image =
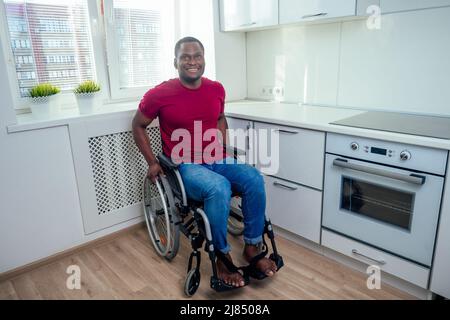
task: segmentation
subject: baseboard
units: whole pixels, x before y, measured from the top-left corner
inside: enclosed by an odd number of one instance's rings
[[[140,222],[136,224],[123,229],[118,231],[74,247],[55,254],[51,256],[45,258],[20,267],[0,274],[0,282],[7,281],[20,275],[31,271],[38,268],[79,252],[85,250],[96,247],[103,244],[110,242],[116,239],[125,234],[144,227],[146,222]]]

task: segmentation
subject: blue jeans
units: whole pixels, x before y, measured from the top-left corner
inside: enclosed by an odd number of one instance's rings
[[[232,190],[242,195],[242,210],[244,218],[244,240],[246,244],[259,244],[262,240],[265,222],[265,214],[266,198],[263,178],[259,171],[253,167],[242,163],[232,158],[228,158],[209,164],[199,164],[185,163],[180,165],[179,169],[185,188],[188,197],[194,200],[204,202],[204,210],[209,220],[211,228],[214,247],[226,254],[230,251],[230,247],[227,242],[227,228]]]

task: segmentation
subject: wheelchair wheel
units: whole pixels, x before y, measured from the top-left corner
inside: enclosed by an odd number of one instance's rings
[[[159,255],[163,256],[168,260],[172,260],[177,254],[179,247],[179,241],[180,233],[178,223],[179,219],[172,192],[169,183],[165,177],[159,177],[157,181],[153,184],[147,176],[144,181],[143,194],[143,203],[146,223],[152,243],[156,251]]]
[[[189,271],[186,277],[184,289],[184,293],[189,297],[193,296],[199,287],[201,278],[199,270],[198,270],[194,268]]]
[[[230,234],[234,236],[240,236],[243,234],[244,228],[243,218],[242,211],[240,208],[240,201],[233,199],[229,216],[228,221],[227,229]]]

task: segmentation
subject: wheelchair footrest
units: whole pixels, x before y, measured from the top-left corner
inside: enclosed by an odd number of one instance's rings
[[[272,253],[269,258],[273,261],[274,261],[277,267],[277,272],[284,266],[284,262],[282,256],[278,255],[274,256],[276,255]]]
[[[237,287],[230,285],[227,284],[220,279],[217,278],[213,276],[211,278],[211,282],[210,284],[212,289],[213,289],[217,292],[224,292],[242,288],[246,286],[250,283],[250,281],[248,277],[244,277],[244,281],[245,285],[242,287]]]
[[[257,269],[255,264],[251,264],[246,267],[243,267],[244,271],[244,272],[247,276],[258,280],[262,280],[268,277],[266,274],[261,271]],[[269,258],[270,260],[274,261],[275,264],[277,268],[277,273],[284,265],[284,263],[282,258],[280,255],[276,255],[272,253]]]

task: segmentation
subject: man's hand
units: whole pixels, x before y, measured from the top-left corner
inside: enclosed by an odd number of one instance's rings
[[[150,165],[148,170],[147,175],[151,180],[154,184],[159,174],[164,175],[164,173],[161,167],[157,161],[155,161]]]

